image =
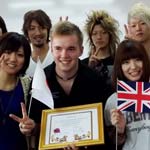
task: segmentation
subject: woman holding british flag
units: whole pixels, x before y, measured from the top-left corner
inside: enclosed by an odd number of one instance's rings
[[[150,150],[150,113],[146,113],[143,111],[150,111],[147,107],[147,103],[144,107],[142,100],[139,99],[143,96],[145,100],[149,96],[143,95],[142,91],[146,87],[150,86],[149,82],[150,72],[150,62],[147,54],[145,49],[142,44],[136,41],[130,40],[123,40],[118,47],[115,59],[113,71],[112,76],[113,85],[115,88],[116,92],[109,97],[106,103],[104,112],[105,116],[105,121],[110,137],[116,146],[116,150],[121,144],[122,150]],[[139,96],[132,96],[136,93],[141,95]],[[123,100],[119,101],[121,96],[124,96]],[[122,95],[120,93],[121,88],[123,90]],[[136,87],[137,83],[140,83],[139,86]],[[147,94],[149,94],[149,90],[147,90]],[[127,96],[128,92],[131,94]],[[140,107],[144,109],[136,108]],[[143,85],[141,85],[144,84],[144,88]]]

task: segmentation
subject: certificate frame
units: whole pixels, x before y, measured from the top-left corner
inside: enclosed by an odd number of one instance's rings
[[[102,103],[92,103],[94,104],[89,104],[76,106],[68,107],[58,108],[51,110],[52,109],[43,110],[42,112],[41,127],[40,133],[39,150],[56,149],[63,148],[70,144],[74,142],[77,146],[87,146],[91,145],[104,144],[104,131],[103,118],[103,114]]]

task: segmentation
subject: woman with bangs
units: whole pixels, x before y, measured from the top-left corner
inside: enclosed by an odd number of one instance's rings
[[[4,34],[3,34],[1,38],[0,39],[0,149],[3,150],[26,150],[28,149],[27,145],[26,136],[30,135],[35,126],[35,125],[34,121],[27,116],[26,108],[25,105],[27,102],[29,93],[30,85],[30,78],[26,76],[24,76],[26,70],[29,64],[30,59],[31,51],[30,45],[27,40],[23,35],[13,32],[8,32]]]
[[[88,15],[86,20],[85,29],[87,36],[89,44],[90,49],[89,52],[89,56],[83,60],[82,61],[83,63],[87,65],[95,71],[96,71],[100,78],[103,78],[101,79],[105,80],[106,86],[106,92],[108,96],[107,95],[106,100],[112,93],[111,89],[110,91],[109,89],[111,82],[111,73],[117,46],[118,46],[119,42],[119,29],[118,31],[119,26],[118,21],[116,21],[113,17],[109,15],[109,13],[103,10],[96,10],[98,11],[93,11]]]
[[[150,123],[150,114],[148,113],[139,113],[135,112],[121,111],[117,110],[117,94],[116,92],[110,96],[107,101],[105,107],[104,116],[105,114],[105,121],[108,131],[109,135],[113,142],[119,146],[123,145],[122,146],[122,150],[146,150],[150,149],[150,143],[149,145],[150,137],[150,129],[149,131]],[[112,78],[113,86],[116,91],[117,84],[117,80],[128,81],[136,81],[149,82],[150,72],[150,64],[148,56],[145,49],[141,43],[136,41],[130,40],[123,40],[118,47],[114,63],[114,66],[112,74]],[[117,140],[114,138],[116,135],[116,126],[117,128]]]

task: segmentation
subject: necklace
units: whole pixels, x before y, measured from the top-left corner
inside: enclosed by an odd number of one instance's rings
[[[77,71],[73,76],[66,78],[61,77],[61,76],[56,73],[56,76],[60,79],[64,81],[67,81],[72,79],[76,77],[77,73]]]

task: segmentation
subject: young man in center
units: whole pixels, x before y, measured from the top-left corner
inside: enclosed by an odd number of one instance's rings
[[[94,72],[89,68],[88,67],[81,64],[79,57],[82,55],[83,51],[83,36],[78,26],[68,21],[62,21],[54,25],[51,31],[51,51],[54,58],[54,62],[52,64],[45,68],[45,72],[48,85],[52,93],[52,94],[54,101],[54,108],[57,108],[89,104],[101,102],[103,103],[105,95],[103,91],[105,84],[104,86],[103,80],[99,78],[95,72]],[[34,120],[38,123],[40,123],[40,118],[37,114],[41,115],[41,111],[42,109],[46,109],[47,107],[42,104],[38,101],[33,101],[32,108],[34,111],[35,116]],[[92,146],[92,150],[97,149],[99,146],[102,150],[106,150],[105,145],[98,145],[96,146]],[[87,147],[91,149],[91,146]],[[83,148],[78,148],[81,149]]]
[[[103,85],[104,87],[102,80],[99,80],[96,74],[88,68],[82,65],[79,59],[83,52],[83,37],[82,33],[79,28],[75,25],[67,21],[63,21],[58,23],[53,27],[51,35],[51,51],[54,58],[54,63],[49,66],[45,68],[45,72],[47,79],[48,84],[52,92],[52,94],[54,98],[54,106],[55,108],[71,106],[79,105],[98,102],[102,102],[103,98]]]

